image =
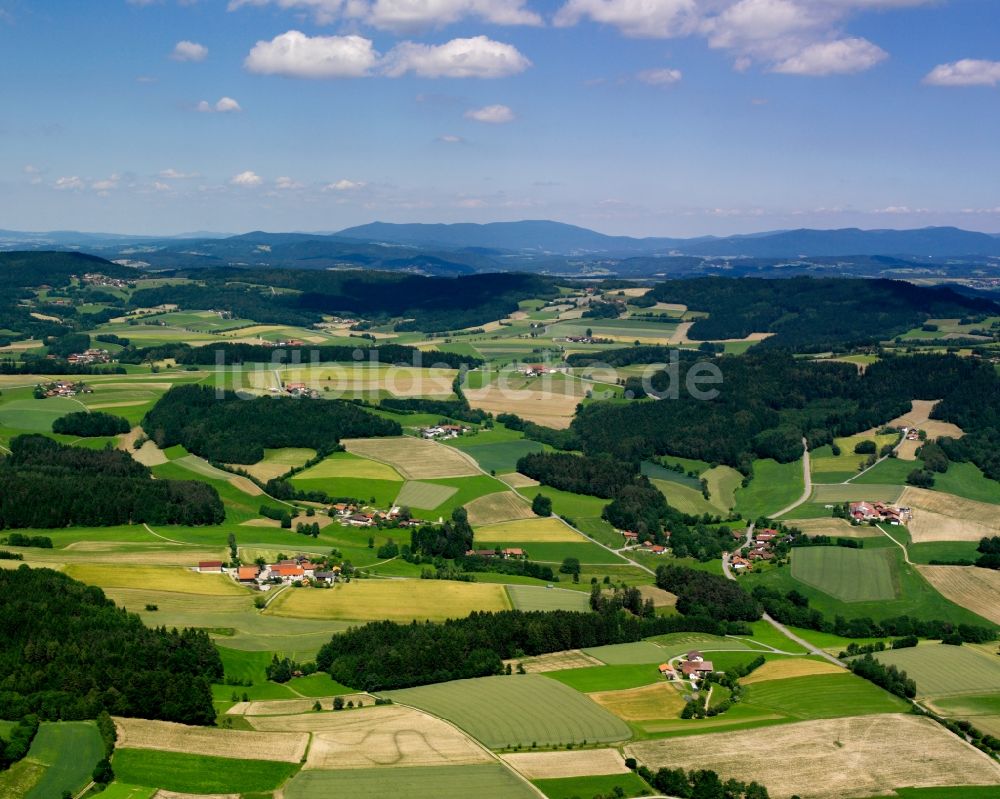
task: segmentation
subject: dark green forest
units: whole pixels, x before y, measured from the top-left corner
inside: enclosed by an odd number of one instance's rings
[[[103,711],[116,715],[165,720],[191,724],[214,724],[215,715],[209,683],[222,678],[224,671],[217,651],[205,631],[152,629],[145,627],[139,617],[115,606],[98,588],[82,584],[58,572],[22,566],[15,570],[0,570],[0,686],[0,718],[18,719],[32,713],[49,720],[73,720],[94,718]]]
[[[130,423],[124,418],[103,412],[97,411],[93,412],[81,411],[68,414],[55,420],[52,426],[53,433],[86,437],[97,437],[112,436],[127,433],[132,429]]]

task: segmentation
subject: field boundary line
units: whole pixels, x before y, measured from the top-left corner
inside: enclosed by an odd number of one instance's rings
[[[196,546],[196,545],[171,539],[158,533],[151,528],[147,523],[143,523],[143,527],[152,535],[163,540],[176,545],[187,546]]]

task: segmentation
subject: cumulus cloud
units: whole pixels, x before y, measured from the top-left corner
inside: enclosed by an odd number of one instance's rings
[[[203,113],[233,113],[242,111],[242,107],[235,99],[228,97],[221,97],[214,105],[204,100],[200,101],[196,107],[197,111]]]
[[[185,173],[173,168],[169,168],[161,171],[158,175],[159,178],[167,180],[175,180],[190,179],[199,177],[198,173],[194,172],[190,173]]]
[[[244,61],[246,69],[254,73],[299,78],[350,78],[367,76],[380,58],[371,40],[355,35],[310,37],[296,30],[291,30],[268,41],[258,41]]]
[[[296,181],[293,178],[285,176],[280,176],[275,181],[275,188],[282,190],[291,190],[303,188],[303,184]]]
[[[554,20],[556,25],[562,27],[575,25],[585,19],[616,27],[627,36],[647,38],[668,38],[686,35],[693,32],[699,20],[697,0],[568,0],[556,14]]]
[[[78,176],[65,176],[57,179],[54,184],[54,189],[62,191],[79,191],[85,187],[84,181]]]
[[[511,122],[515,119],[515,115],[511,108],[505,105],[497,104],[470,110],[465,113],[465,118],[475,121],[490,124],[503,124]]]
[[[325,191],[347,192],[357,190],[363,188],[366,184],[363,182],[358,182],[347,179],[341,179],[332,183],[331,183],[324,187]]]
[[[840,40],[809,45],[797,54],[775,65],[773,71],[785,74],[820,76],[857,73],[867,70],[888,58],[888,54],[881,48],[864,38],[849,38]]]
[[[385,74],[391,77],[398,77],[411,72],[422,77],[433,78],[445,77],[458,78],[502,78],[522,72],[531,66],[531,62],[512,45],[492,40],[484,35],[470,38],[455,39],[440,45],[427,45],[410,42],[404,42],[396,46],[388,55],[385,62]]]
[[[498,25],[526,25],[535,26],[543,24],[541,17],[527,8],[527,0],[230,0],[229,9],[234,10],[242,7],[274,5],[286,9],[298,9],[309,12],[318,24],[330,24],[344,20],[361,22],[380,29],[400,32],[438,28],[471,18]]]
[[[176,44],[170,56],[172,60],[183,62],[200,62],[205,60],[208,55],[208,48],[201,44],[186,40],[182,40]]]
[[[670,68],[662,68],[660,69],[651,69],[642,71],[636,76],[640,81],[653,86],[668,86],[680,82],[683,76],[681,70]]]
[[[451,134],[444,134],[438,137],[438,141],[442,143],[449,144],[460,144],[465,142],[464,138],[460,136]]]
[[[928,85],[948,87],[989,86],[994,87],[1000,84],[1000,61],[996,61],[973,59],[963,59],[955,62],[938,65],[924,78],[924,83]]]
[[[117,188],[120,181],[120,176],[117,174],[113,174],[105,179],[95,181],[91,183],[91,188],[100,193],[105,193]]]
[[[248,170],[234,176],[230,182],[233,186],[247,187],[259,186],[263,181],[263,179],[253,171]]]

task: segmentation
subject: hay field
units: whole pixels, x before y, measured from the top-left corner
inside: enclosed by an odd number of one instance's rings
[[[629,773],[629,769],[625,766],[624,759],[618,751],[613,749],[597,749],[599,750],[519,753],[504,755],[500,758],[529,780],[566,778]]]
[[[67,575],[83,582],[103,588],[140,589],[225,597],[230,596],[245,596],[247,592],[228,577],[220,574],[201,574],[182,567],[130,565],[126,566],[106,565],[90,563],[71,563],[64,569]]]
[[[528,673],[542,673],[562,670],[604,666],[603,662],[579,650],[567,650],[524,659],[513,659],[508,662],[515,666],[520,662]]]
[[[282,791],[283,799],[327,799],[331,797],[349,797],[353,799],[383,799],[392,795],[410,799],[538,799],[538,792],[501,763],[464,766],[434,766],[385,769],[304,770],[294,777]]]
[[[510,604],[502,585],[431,580],[363,580],[339,585],[327,590],[308,589],[285,591],[272,602],[266,613],[275,616],[309,619],[345,619],[361,621],[388,620],[392,621],[431,620],[439,621],[467,616],[474,611],[497,611],[510,609]]]
[[[395,501],[396,505],[432,510],[438,507],[452,497],[459,490],[452,486],[415,481],[407,481],[403,486]]]
[[[947,599],[995,623],[1000,625],[1000,572],[993,570],[974,567],[940,566],[917,566],[918,571],[940,593]]]
[[[484,496],[472,501],[465,506],[469,517],[469,521],[474,527],[498,524],[506,521],[535,518],[529,503],[525,502],[519,495],[512,491],[505,491]]]
[[[913,508],[913,519],[907,524],[914,544],[937,541],[977,541],[982,538],[1000,535],[1000,509],[995,505],[967,499],[950,494],[907,486],[900,497],[899,504]]]
[[[640,585],[638,588],[644,601],[650,599],[653,601],[654,607],[675,607],[677,600],[677,596],[653,585]]]
[[[638,722],[674,718],[678,717],[686,704],[680,693],[664,680],[647,686],[623,690],[595,692],[587,694],[590,698],[623,720],[629,722]]]
[[[539,481],[530,478],[518,472],[512,472],[512,473],[500,475],[498,478],[512,488],[526,488],[535,487],[540,485]]]
[[[654,770],[660,767],[716,770],[723,779],[734,778],[744,781],[756,781],[766,786],[774,799],[784,799],[796,793],[804,799],[847,799],[851,797],[883,795],[898,787],[928,787],[970,785],[990,785],[1000,782],[1000,765],[929,719],[900,714],[801,722],[758,730],[714,734],[708,740],[701,736],[687,736],[627,745],[626,752]]]
[[[354,455],[347,452],[338,452],[332,454],[318,464],[296,475],[297,479],[307,480],[316,479],[346,478],[359,479],[357,478],[397,481],[401,482],[403,478],[397,471],[387,464]]]
[[[585,542],[585,538],[558,519],[552,517],[540,518],[532,517],[517,521],[509,521],[477,528],[475,532],[475,542],[480,543],[504,543],[515,541],[522,543],[578,543]],[[522,502],[523,507],[529,507]]]
[[[915,461],[917,458],[917,451],[921,446],[923,442],[916,440],[905,440],[901,442],[896,451],[898,459],[905,461]]]
[[[583,742],[615,742],[628,739],[632,734],[626,724],[591,700],[568,686],[537,674],[462,680],[384,693],[398,703],[414,706],[450,721],[487,746],[499,748],[536,743],[540,746]]]
[[[770,660],[747,676],[740,680],[740,684],[747,685],[763,682],[818,675],[835,674],[842,674],[846,673],[844,669],[824,660],[815,660],[803,658],[784,658],[779,660]]]
[[[964,431],[959,427],[950,423],[930,419],[930,414],[934,407],[938,404],[939,400],[913,400],[911,411],[889,422],[889,426],[898,427],[918,428],[926,431],[928,438],[932,440],[944,436],[959,438],[964,435]]]
[[[264,732],[229,730],[206,727],[196,727],[167,722],[136,719],[114,718],[118,734],[117,747],[140,749],[219,757],[235,757],[278,762],[297,763],[304,757],[309,743],[309,736],[301,732]]]
[[[518,389],[504,388],[496,383],[481,389],[470,389],[465,391],[466,396],[472,406],[494,414],[512,413],[530,421],[557,429],[568,429],[578,405],[584,397],[584,392],[578,390],[571,381],[561,385],[553,386],[551,390]]]
[[[810,501],[816,503],[831,503],[858,501],[879,501],[893,503],[900,499],[903,490],[902,486],[857,484],[825,484],[815,485]]]
[[[515,609],[526,611],[542,610],[540,611],[565,610],[581,612],[590,612],[589,596],[581,591],[570,590],[531,585],[506,585],[506,590]]]
[[[324,698],[313,696],[301,699],[288,699],[260,700],[238,703],[227,711],[227,715],[260,716],[287,716],[293,714],[305,714],[313,710],[315,701],[320,701],[323,710],[332,710],[332,691],[329,697]],[[350,702],[372,705],[375,698],[365,693],[355,693],[353,694],[339,694],[345,703]]]
[[[894,665],[903,670],[916,682],[919,696],[942,697],[991,692],[1000,692],[1000,658],[969,645],[958,647],[933,643],[912,648],[876,653],[875,657],[882,663]]]
[[[82,562],[90,563],[131,564],[161,566],[180,566],[189,567],[201,561],[225,560],[228,552],[223,545],[216,549],[201,549],[166,543],[131,543],[104,541],[76,541],[59,550],[38,550],[30,551],[32,560],[46,560],[49,556],[65,563]],[[22,550],[27,554],[30,550]]]
[[[354,710],[275,717],[257,717],[249,720],[256,729],[269,731],[290,730],[312,733],[313,738],[304,769],[359,769],[379,767],[470,765],[492,762],[492,757],[477,743],[448,723],[415,709],[393,705]]]
[[[824,535],[834,537],[857,538],[865,538],[878,537],[882,534],[876,529],[866,525],[855,526],[843,518],[832,518],[808,519],[799,519],[791,520],[787,523],[798,528],[803,532],[811,536]]]
[[[458,371],[452,369],[404,367],[359,362],[350,364],[331,364],[319,366],[286,367],[279,370],[283,383],[304,382],[308,387],[325,393],[328,387],[331,396],[365,393],[375,394],[384,391],[396,397],[433,397],[446,398],[452,396],[452,385]],[[263,389],[273,386],[275,377],[272,372],[258,371],[251,375],[255,387]]]
[[[168,462],[168,458],[151,440],[145,442],[139,450],[135,450],[134,443],[145,434],[141,427],[136,426],[128,433],[117,437],[116,448],[127,452],[138,462],[147,466],[161,465]]]
[[[410,437],[393,437],[395,438],[346,439],[341,442],[349,452],[387,464],[397,470],[401,476],[407,479],[421,479],[470,476],[482,474],[473,459],[457,450],[432,441]]]
[[[834,546],[826,547],[798,547],[792,556],[791,569],[792,576],[797,580],[845,602],[865,602],[896,599],[897,593],[893,571],[895,553],[887,549],[857,550]]]
[[[316,456],[315,450],[304,448],[283,448],[279,449],[265,449],[263,459],[257,463],[248,465],[240,464],[232,464],[236,467],[242,469],[263,482],[279,477],[294,467],[300,466]]]

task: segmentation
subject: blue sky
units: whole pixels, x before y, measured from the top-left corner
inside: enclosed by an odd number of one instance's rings
[[[370,221],[485,221],[550,218],[632,236],[722,234],[794,227],[914,227],[947,224],[1000,234],[1000,9],[995,0],[131,0],[0,0],[0,229],[72,229],[164,234],[198,230],[333,230]]]

